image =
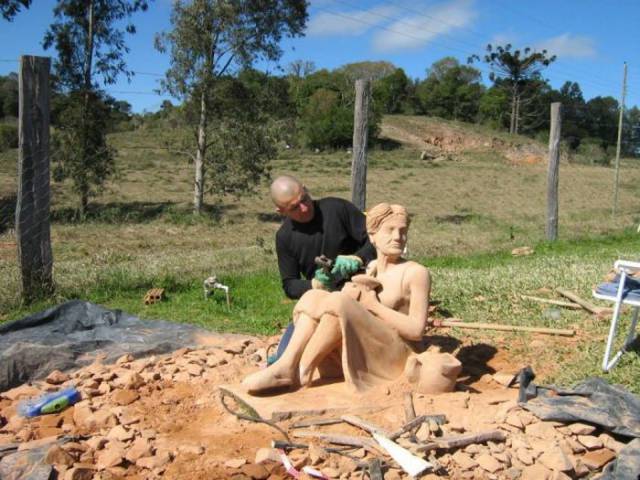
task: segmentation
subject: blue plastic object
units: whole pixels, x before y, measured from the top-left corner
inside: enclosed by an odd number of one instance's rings
[[[80,393],[76,388],[73,387],[62,390],[46,394],[34,399],[27,400],[20,403],[18,407],[19,413],[25,417],[33,417],[45,414],[60,412],[69,406],[74,404],[80,400]]]

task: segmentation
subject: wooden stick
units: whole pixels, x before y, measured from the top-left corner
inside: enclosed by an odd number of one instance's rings
[[[321,426],[341,423],[344,421],[340,418],[332,418],[324,419],[313,419],[304,421],[300,421],[295,423],[291,425],[291,428],[303,428],[313,426]]]
[[[331,443],[343,445],[346,445],[363,448],[369,450],[373,449],[377,452],[386,455],[386,453],[373,439],[361,437],[320,433],[308,431],[295,431],[292,435],[297,438],[316,438]]]
[[[510,325],[490,323],[460,322],[462,321],[443,320],[435,319],[432,326],[439,327],[452,327],[474,329],[499,330],[502,331],[521,331],[554,335],[567,336],[571,336],[575,335],[575,331],[571,329],[559,329],[535,327],[530,327]]]
[[[506,437],[505,433],[500,430],[491,430],[486,432],[467,434],[456,436],[437,438],[433,441],[417,447],[416,451],[427,451],[441,448],[445,449],[458,448],[477,443],[484,443],[488,441],[504,441]]]
[[[541,303],[549,304],[566,308],[575,309],[580,309],[583,307],[576,303],[571,302],[567,302],[559,300],[549,299],[538,297],[526,295],[520,295],[521,299],[529,300]]]
[[[416,418],[416,416],[411,392],[406,392],[403,397],[404,410],[405,414],[405,418],[406,422],[409,422]]]
[[[600,307],[596,306],[589,302],[583,299],[573,292],[559,287],[555,289],[559,294],[567,298],[580,305],[585,309],[590,312],[597,315],[603,315],[612,313],[613,309],[605,307]]]
[[[391,440],[395,440],[396,439],[405,433],[412,430],[421,424],[426,421],[433,421],[439,425],[447,423],[446,415],[437,415],[421,415],[415,418],[403,426],[398,430],[390,434],[388,438]]]
[[[389,432],[382,428],[376,425],[366,421],[354,415],[343,415],[341,418],[343,421],[359,428],[369,433],[373,433],[375,432],[387,437],[389,436]]]

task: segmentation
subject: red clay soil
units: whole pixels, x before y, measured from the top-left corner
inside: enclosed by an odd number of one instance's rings
[[[266,349],[274,338],[252,338],[196,350],[183,349],[167,356],[135,360],[127,355],[113,365],[94,364],[68,375],[55,373],[47,381],[22,386],[0,394],[0,453],[4,445],[17,444],[23,449],[51,442],[48,458],[61,479],[218,479],[283,479],[289,477],[270,451],[271,441],[284,439],[283,435],[269,425],[238,419],[223,408],[218,386],[238,384],[244,376],[264,363]],[[485,344],[458,347],[457,356],[466,365],[455,393],[433,396],[411,393],[416,415],[444,414],[448,422],[444,424],[426,423],[396,441],[415,453],[417,446],[440,438],[497,430],[504,432],[505,440],[449,449],[437,448],[424,455],[436,467],[422,478],[553,479],[584,477],[598,472],[624,444],[588,425],[542,422],[516,405],[517,389],[503,386],[494,372],[515,373],[521,365],[504,351]],[[374,455],[358,447],[342,454],[330,453],[323,449],[337,446],[294,435],[301,431],[350,435],[370,439],[366,432],[344,423],[293,429],[292,424],[307,418],[334,418],[349,412],[392,432],[406,423],[404,401],[412,386],[402,379],[390,385],[375,388],[360,396],[348,392],[342,383],[325,386],[313,386],[303,392],[261,398],[243,397],[259,411],[294,411],[293,418],[277,422],[297,443],[312,444],[310,449],[295,449],[288,453],[296,468],[311,464],[330,478],[370,478],[361,467]],[[73,384],[82,392],[83,401],[59,414],[25,419],[15,413],[19,400]],[[383,461],[384,479],[409,478],[392,459],[373,451]],[[348,408],[332,411],[330,406],[346,399]],[[229,407],[243,413],[247,412],[227,397]],[[65,435],[75,437],[65,444],[55,440]],[[444,336],[439,339],[443,345],[456,340]],[[304,417],[301,410],[316,410]]]

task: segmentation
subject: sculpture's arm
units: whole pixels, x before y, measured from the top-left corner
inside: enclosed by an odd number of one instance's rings
[[[363,303],[366,308],[397,331],[404,338],[408,340],[421,340],[426,326],[431,282],[429,271],[421,265],[412,265],[406,275],[405,279],[408,283],[410,294],[409,313],[405,314],[394,310],[388,307],[376,300],[365,300]]]

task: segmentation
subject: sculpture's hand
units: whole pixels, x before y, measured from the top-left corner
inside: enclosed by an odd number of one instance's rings
[[[341,291],[353,299],[357,301],[358,301],[361,295],[361,288],[357,285],[351,282],[347,282],[343,287]]]
[[[360,295],[359,301],[368,311],[374,312],[375,310],[380,304],[377,294],[375,290],[363,290]]]
[[[362,260],[358,257],[354,255],[339,255],[336,259],[332,268],[331,273],[334,275],[338,274],[344,278],[348,278],[350,277],[359,271],[363,264]]]

